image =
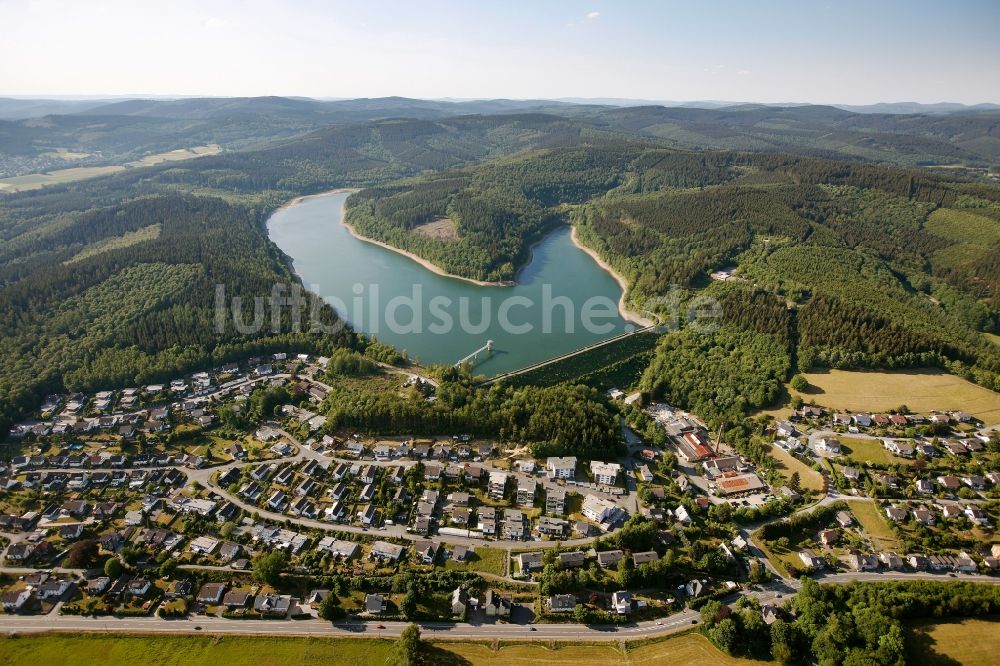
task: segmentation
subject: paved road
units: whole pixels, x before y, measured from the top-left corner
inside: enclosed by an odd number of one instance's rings
[[[47,616],[20,616],[0,615],[0,631],[22,633],[100,631],[114,633],[166,633],[232,635],[310,636],[385,638],[396,637],[410,623],[402,622],[355,621],[333,624],[317,619],[295,620],[231,620],[215,617],[191,617],[182,619],[140,618],[93,618],[52,614]],[[697,611],[684,610],[662,619],[614,626],[569,624],[447,623],[419,623],[425,637],[448,639],[478,639],[569,641],[617,641],[664,636],[690,628],[699,618]],[[885,573],[849,573],[829,575],[820,579],[821,583],[842,584],[855,580],[870,581],[926,579],[937,580],[958,580],[1000,584],[1000,580],[980,575],[951,577],[943,574],[889,572]],[[761,603],[782,602],[802,587],[799,581],[780,581],[732,595],[722,600],[732,604],[741,594],[757,598]]]
[[[0,617],[0,631],[7,633],[82,632],[137,633],[236,634],[349,637],[397,637],[409,622],[348,622],[335,624],[316,619],[294,620],[231,620],[215,617],[195,617],[167,620],[159,618],[94,618],[75,616],[4,616]],[[573,624],[540,624],[530,625],[499,623],[470,624],[466,623],[420,623],[424,636],[429,638],[460,639],[488,639],[519,640],[532,639],[570,641],[620,640],[642,638],[664,635],[689,628],[698,615],[695,611],[684,611],[661,620],[615,626],[593,626]]]

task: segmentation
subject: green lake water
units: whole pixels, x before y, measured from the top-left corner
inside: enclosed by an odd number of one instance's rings
[[[355,238],[341,222],[346,192],[311,197],[274,213],[267,223],[270,237],[290,258],[304,285],[322,296],[356,329],[405,351],[422,363],[454,363],[492,339],[494,352],[480,354],[475,363],[476,372],[491,375],[517,369],[621,333],[633,327],[616,310],[622,292],[617,282],[588,255],[573,244],[568,227],[554,231],[535,247],[531,261],[520,271],[516,287],[483,286],[434,273],[404,255]]]

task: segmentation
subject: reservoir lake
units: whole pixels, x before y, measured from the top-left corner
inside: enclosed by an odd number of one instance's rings
[[[481,353],[474,362],[476,373],[492,375],[515,370],[633,329],[633,325],[622,317],[617,306],[623,291],[616,280],[571,240],[569,227],[557,229],[535,245],[530,262],[519,271],[515,286],[481,286],[465,280],[434,273],[407,256],[354,237],[342,221],[346,191],[304,198],[275,212],[267,222],[269,237],[293,261],[293,267],[307,289],[319,294],[357,330],[404,351],[421,363],[454,363],[493,340],[493,353]]]

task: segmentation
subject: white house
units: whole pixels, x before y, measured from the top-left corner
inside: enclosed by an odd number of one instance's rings
[[[621,465],[617,463],[607,463],[595,460],[591,462],[590,468],[595,483],[602,485],[615,485],[617,480],[618,475],[621,470]]]
[[[547,474],[550,479],[571,479],[575,477],[575,471],[577,463],[577,458],[572,456],[567,457],[549,457],[546,462],[546,466]]]

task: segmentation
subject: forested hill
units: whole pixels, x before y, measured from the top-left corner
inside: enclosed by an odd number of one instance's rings
[[[0,426],[36,404],[49,391],[119,386],[166,379],[185,371],[263,350],[297,348],[329,353],[335,345],[361,346],[349,330],[335,336],[271,334],[268,328],[252,336],[238,333],[232,325],[219,334],[212,319],[216,284],[248,302],[271,293],[272,284],[296,281],[280,251],[267,238],[263,223],[274,208],[295,196],[348,185],[365,186],[392,178],[461,165],[541,145],[579,140],[580,128],[555,116],[519,115],[456,118],[442,121],[388,120],[363,125],[329,128],[258,151],[237,152],[141,169],[130,169],[111,176],[0,197],[0,356]],[[326,308],[324,320],[333,321],[334,313]]]
[[[726,326],[715,338],[673,339],[665,354],[674,364],[655,363],[646,380],[650,389],[688,402],[706,382],[687,387],[682,380],[710,348],[728,350],[718,362],[702,368],[703,378],[732,364],[733,375],[709,388],[699,406],[705,414],[734,405],[737,412],[772,401],[791,368],[939,365],[1000,390],[1000,349],[981,333],[997,330],[1000,283],[1000,187],[952,180],[918,171],[786,155],[725,152],[680,152],[631,141],[590,137],[574,145],[543,148],[487,163],[366,189],[349,198],[348,220],[364,233],[415,252],[462,276],[495,280],[510,279],[526,258],[529,243],[560,223],[576,224],[581,240],[597,250],[630,281],[629,299],[638,309],[678,288],[690,296],[705,288],[725,302]],[[421,234],[424,223],[449,219],[456,230],[453,239]],[[713,285],[708,273],[730,265],[738,267],[735,281]],[[767,374],[757,384],[748,366]],[[731,383],[743,371],[743,387]]]
[[[545,114],[558,116],[583,127],[654,139],[675,148],[784,152],[905,165],[962,165],[986,168],[1000,164],[1000,110],[973,109],[944,113],[858,113],[840,108],[813,105],[779,106],[745,104],[712,108],[650,106],[628,107],[535,100],[492,100],[448,101],[399,98],[334,100],[276,97],[200,98],[172,100],[131,100],[89,103],[0,100],[0,176],[6,177],[67,166],[119,164],[154,153],[215,143],[227,151],[255,149],[273,141],[299,137],[318,130],[396,118],[439,120],[467,115]],[[44,117],[18,117],[18,113],[32,114],[31,109],[52,112]],[[6,108],[13,117],[3,121]]]
[[[740,105],[715,109],[672,108],[655,106],[603,110],[589,115],[597,126],[661,139],[678,148],[787,152],[823,157],[854,159],[909,166],[964,163],[996,168],[1000,163],[1000,110],[969,111],[947,114],[896,114],[856,113],[829,106],[806,106],[778,107],[758,105]]]

